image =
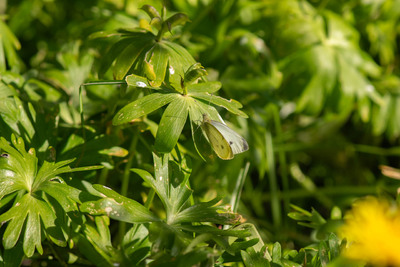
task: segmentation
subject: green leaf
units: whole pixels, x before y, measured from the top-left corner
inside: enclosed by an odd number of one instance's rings
[[[92,185],[96,190],[102,193],[105,197],[97,201],[91,201],[83,203],[80,208],[81,211],[88,213],[92,215],[106,215],[113,219],[126,222],[133,223],[137,223],[154,222],[159,220],[155,215],[142,205],[135,201],[125,197],[117,193],[111,189],[105,186],[101,185]]]
[[[24,252],[28,257],[32,256],[36,248],[41,255],[44,252],[41,244],[41,225],[40,218],[42,218],[43,224],[46,229],[54,230],[56,226],[55,224],[56,216],[50,206],[44,201],[26,194],[10,209],[0,216],[0,221],[5,222],[9,221],[3,239],[4,248],[9,249],[14,247],[20,235],[25,222],[26,221],[23,243],[23,248]],[[65,240],[58,239],[57,245],[66,245]],[[61,230],[62,229],[58,228],[58,237],[62,237]]]
[[[5,152],[9,154],[5,157],[1,157],[1,165],[2,169],[1,171],[4,176],[0,177],[0,193],[1,191],[0,199],[6,195],[13,192],[17,190],[30,190],[31,187],[37,172],[37,159],[35,156],[34,151],[30,151],[33,153],[27,153],[24,147],[24,143],[21,138],[16,139],[14,135],[12,137],[12,144],[19,150],[17,150],[10,146],[6,140],[2,136],[0,139],[0,148]]]
[[[1,254],[0,255],[0,264],[2,264],[2,266],[6,266],[15,267],[21,266],[22,262],[24,258],[24,254],[23,250],[22,243],[20,240],[13,248],[9,249],[3,249]]]
[[[187,87],[189,94],[194,93],[214,93],[218,91],[221,87],[222,86],[220,82],[216,81],[211,81],[213,82],[200,82],[202,83],[189,84]]]
[[[187,21],[188,23],[189,19],[187,15],[182,13],[176,13],[167,19],[164,23],[168,25],[168,30],[170,30],[177,25],[184,25]]]
[[[182,162],[178,167],[175,162],[169,161],[169,154],[163,154],[160,156],[153,152],[155,175],[155,179],[151,174],[146,171],[138,169],[132,169],[130,170],[136,173],[146,182],[151,186],[157,194],[165,207],[167,215],[167,223],[173,224],[177,214],[191,195],[192,191],[188,188],[187,184],[191,171],[187,166],[185,162]],[[182,179],[178,179],[177,168],[180,168],[180,172],[184,172]],[[170,181],[170,174],[171,172],[172,181]]]
[[[316,114],[320,113],[324,105],[324,101],[326,96],[322,86],[324,86],[319,75],[314,75],[311,79],[304,90],[298,102],[297,109],[306,113],[307,114]]]
[[[162,251],[171,251],[171,256],[176,256],[180,254],[190,243],[192,239],[190,234],[175,230],[175,227],[163,222],[157,222],[150,224],[149,231],[149,239],[152,244],[152,253],[158,253]]]
[[[97,216],[93,218],[93,222],[87,221],[84,226],[82,233],[76,236],[80,238],[75,238],[74,242],[83,255],[87,258],[92,262],[96,262],[96,265],[102,267],[112,267],[116,261],[119,256],[117,251],[112,245],[111,241],[111,237],[109,229],[109,218],[105,216]]]
[[[149,5],[144,5],[140,8],[143,10],[148,14],[151,19],[155,18],[156,17],[161,17],[157,10],[153,6]]]
[[[387,129],[388,133],[388,135],[392,138],[398,137],[400,134],[400,123],[398,119],[400,115],[400,97],[398,96],[396,97],[392,97],[391,102],[391,107],[389,121]]]
[[[171,31],[173,27],[174,27],[177,25],[182,25],[186,23],[189,19],[188,19],[187,15],[186,15],[182,13],[176,13],[170,17],[162,23],[161,29],[158,34],[158,38],[161,38],[167,31]]]
[[[329,251],[328,247],[325,241],[321,241],[319,244],[318,253],[320,260],[322,266],[327,266],[330,261],[329,252]]]
[[[208,75],[207,71],[204,68],[200,63],[196,63],[190,67],[185,73],[184,80],[185,84],[188,85],[192,84],[198,81],[201,77],[206,76]]]
[[[101,38],[106,38],[116,36],[121,36],[121,33],[117,33],[113,31],[98,31],[93,33],[88,36],[88,40],[91,40]]]
[[[99,154],[103,154],[105,155],[117,157],[121,157],[121,158],[125,157],[129,154],[128,150],[125,149],[121,147],[115,146],[112,147],[108,149],[99,150]]]
[[[243,223],[239,225],[234,227],[233,229],[238,230],[242,230],[247,232],[251,234],[246,238],[249,239],[256,239],[259,241],[252,247],[256,253],[263,253],[263,257],[264,257],[270,261],[272,260],[271,256],[269,255],[268,251],[264,251],[265,247],[265,245],[262,238],[260,234],[254,225],[255,224],[247,223]]]
[[[188,100],[185,96],[180,96],[168,105],[161,119],[156,136],[155,147],[158,152],[169,153],[175,146],[178,140],[184,126],[186,122],[188,114]]]
[[[235,242],[231,244],[231,247],[232,251],[238,252],[245,249],[253,247],[253,246],[259,242],[259,239],[255,238],[254,239],[250,239],[245,241],[235,241]]]
[[[6,249],[10,249],[16,245],[17,240],[22,240],[24,253],[29,257],[33,255],[36,248],[39,253],[43,253],[42,244],[41,233],[45,234],[47,238],[57,245],[62,246],[66,245],[65,237],[62,231],[67,228],[66,221],[63,219],[65,214],[79,216],[76,202],[80,202],[82,195],[80,191],[65,184],[57,175],[68,172],[75,171],[98,169],[98,166],[88,167],[73,169],[66,165],[74,160],[61,161],[56,163],[44,161],[41,167],[38,164],[38,160],[34,149],[31,149],[27,152],[22,138],[16,138],[12,135],[11,142],[15,148],[9,145],[5,138],[0,137],[0,147],[5,152],[0,158],[0,164],[2,175],[0,178],[0,186],[1,198],[19,190],[19,194],[14,194],[15,204],[6,211],[0,215],[0,222],[8,222],[7,227],[4,233],[4,245]],[[20,236],[23,228],[24,229],[23,240]],[[48,195],[43,194],[45,191]]]
[[[10,96],[16,96],[17,94],[16,90],[12,87],[7,85],[3,82],[1,80],[0,85],[0,99],[7,98]]]
[[[194,222],[210,222],[220,224],[233,224],[237,223],[240,219],[238,215],[221,206],[216,206],[219,200],[220,199],[216,199],[206,202],[193,205],[183,210],[177,214],[174,220],[175,223]]]
[[[163,41],[164,48],[168,50],[169,56],[169,75],[168,79],[169,83],[174,85],[174,88],[180,88],[181,78],[185,76],[185,71],[191,66],[196,63],[192,55],[183,47],[178,44],[171,42],[167,41]]]
[[[54,178],[58,175],[62,173],[70,172],[71,168],[68,166],[66,166],[74,161],[74,159],[70,159],[72,160],[61,161],[56,163],[54,162],[49,162],[45,161],[42,165],[37,173],[35,178],[32,184],[32,188],[35,192],[35,190],[40,190],[40,187],[45,183]]]
[[[341,246],[341,241],[334,233],[330,233],[328,238],[328,242],[329,248],[330,258],[331,260],[336,258],[339,257],[341,249],[340,244]]]
[[[144,97],[132,102],[124,107],[119,111],[116,114],[113,119],[113,125],[119,125],[130,122],[133,120],[148,114],[156,110],[169,103],[175,99],[180,95],[178,94],[173,94],[153,93],[153,94],[145,96]]]
[[[173,216],[182,209],[189,198],[192,194],[193,191],[189,188],[188,183],[189,178],[192,170],[188,163],[188,158],[184,157],[180,161],[179,163],[171,160],[168,162],[169,166],[169,177],[171,177],[169,187],[170,196],[169,197],[171,204]]]
[[[267,246],[263,246],[259,251],[255,251],[254,247],[249,247],[245,250],[247,251],[242,250],[240,251],[244,262],[246,266],[270,266],[270,263],[272,260],[268,252]]]
[[[110,49],[106,52],[102,59],[100,63],[99,72],[99,77],[103,77],[107,70],[111,67],[112,67],[113,63],[120,54],[130,43],[136,39],[132,38],[123,38],[117,42],[112,45]],[[88,37],[94,36],[92,37],[95,38],[108,37],[109,33],[97,32]],[[113,33],[109,36],[116,35],[121,35],[118,33]]]
[[[16,95],[13,99],[9,98],[2,99],[2,104],[0,108],[0,112],[1,116],[5,122],[9,125],[9,127],[22,136],[24,136],[27,140],[31,140],[35,134],[35,129],[30,118],[35,118],[35,114],[30,113],[33,110],[26,111],[25,106]]]
[[[131,266],[135,265],[136,266],[147,257],[149,256],[151,244],[149,240],[149,230],[145,225],[141,224],[135,224],[130,228],[124,236],[122,244],[122,247],[124,254],[128,259]]]
[[[280,243],[276,242],[273,245],[272,250],[272,254],[271,252],[272,258],[272,262],[276,263],[280,263],[281,261],[282,256],[281,251],[281,247]]]
[[[119,54],[116,60],[114,67],[114,75],[116,80],[122,80],[128,72],[134,63],[141,53],[141,52],[146,50],[153,45],[154,35],[147,33],[143,33],[141,37],[129,38],[130,41],[128,45],[124,48],[122,52],[119,51]]]
[[[21,46],[18,40],[10,29],[3,21],[4,20],[0,20],[0,33],[1,53],[4,53],[7,60],[8,65],[14,70],[15,70],[17,73],[21,66],[21,62],[17,55],[16,50],[20,50]],[[6,67],[5,62],[3,58],[1,58],[0,61],[3,64],[0,64],[0,69],[3,73],[6,69]]]
[[[163,176],[159,176],[160,183],[155,180],[152,175],[146,171],[139,169],[131,169],[131,171],[137,174],[146,182],[152,187],[159,196],[165,207],[166,206],[168,205],[168,198],[167,191],[165,183],[169,184],[168,183],[168,175],[167,177]],[[166,182],[163,181],[166,180]]]
[[[153,47],[149,52],[146,52],[151,55],[150,56],[148,60],[148,64],[150,64],[154,70],[155,78],[149,77],[151,86],[158,87],[161,85],[164,80],[166,74],[168,61],[169,59],[169,53],[168,49],[166,49],[162,43],[156,43]]]
[[[69,186],[62,181],[61,183],[57,181],[51,181],[53,182],[46,183],[41,187],[41,191],[42,190],[57,200],[57,201],[67,214],[69,212],[74,212],[78,211],[77,203],[81,203],[80,197],[82,196],[82,191],[70,186]]]
[[[154,87],[150,85],[147,78],[133,74],[126,76],[125,80],[129,86],[137,87],[141,88],[160,89],[159,87]]]
[[[246,118],[249,117],[242,111],[239,109],[243,106],[237,101],[232,99],[228,100],[224,98],[206,93],[190,93],[189,95],[193,97],[194,98],[202,100],[206,103],[211,103],[218,106],[222,107],[226,109],[230,112],[237,115]]]

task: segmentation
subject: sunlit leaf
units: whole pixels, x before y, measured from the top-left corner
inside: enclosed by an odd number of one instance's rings
[[[188,113],[188,100],[183,96],[176,99],[169,104],[162,116],[157,133],[156,138],[155,146],[156,150],[160,152],[167,153],[173,149],[176,144],[184,126],[186,122]]]
[[[111,189],[101,185],[94,185],[93,187],[98,191],[104,194],[104,198],[97,201],[87,202],[83,203],[80,208],[82,212],[86,212],[92,215],[106,215],[114,219],[131,223],[140,223],[158,221],[160,220],[146,208],[142,205],[135,201],[120,195]]]
[[[113,119],[113,124],[118,125],[130,122],[135,119],[148,114],[167,104],[171,102],[178,97],[178,94],[171,94],[153,93],[153,94],[145,96],[144,97],[132,102],[124,107],[119,111],[116,114]]]

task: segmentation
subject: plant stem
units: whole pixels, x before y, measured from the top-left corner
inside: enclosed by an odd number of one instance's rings
[[[127,163],[125,167],[122,180],[121,191],[121,195],[126,196],[128,192],[130,175],[133,162],[133,159],[135,155],[136,147],[138,139],[138,135],[139,135],[137,131],[135,131],[133,135],[129,150],[129,155]],[[119,224],[118,235],[118,239],[121,241],[126,231],[126,223],[124,222],[120,222]]]
[[[265,135],[266,143],[266,151],[267,155],[266,155],[268,167],[268,174],[270,185],[271,203],[272,217],[274,226],[277,230],[281,224],[281,208],[279,202],[280,201],[278,195],[279,189],[278,189],[276,173],[275,168],[275,161],[273,145],[272,137],[271,132],[267,131]]]
[[[277,151],[280,165],[280,176],[282,183],[282,191],[285,192],[289,190],[289,181],[287,169],[288,169],[285,152],[283,151]],[[273,116],[275,125],[276,137],[277,139],[281,139],[282,134],[281,119],[280,120],[279,112],[276,106],[272,106],[271,110],[273,111]],[[290,209],[290,198],[284,198],[283,200],[284,210],[284,214],[288,213]]]

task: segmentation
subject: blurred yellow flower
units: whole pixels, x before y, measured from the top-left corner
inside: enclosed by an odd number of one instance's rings
[[[400,210],[398,205],[394,205],[385,200],[370,197],[355,203],[351,211],[346,214],[345,219],[345,224],[339,229],[339,233],[342,237],[347,239],[348,243],[347,248],[343,251],[343,255],[348,258],[361,261],[366,262],[375,266],[400,266]]]

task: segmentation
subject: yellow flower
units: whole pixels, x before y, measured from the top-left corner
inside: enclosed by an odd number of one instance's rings
[[[343,251],[343,255],[348,258],[363,261],[371,264],[375,266],[400,266],[400,210],[398,205],[393,205],[387,201],[370,197],[355,203],[351,211],[346,214],[345,219],[345,224],[340,228],[339,233],[342,237],[347,239],[348,243],[347,248]]]

